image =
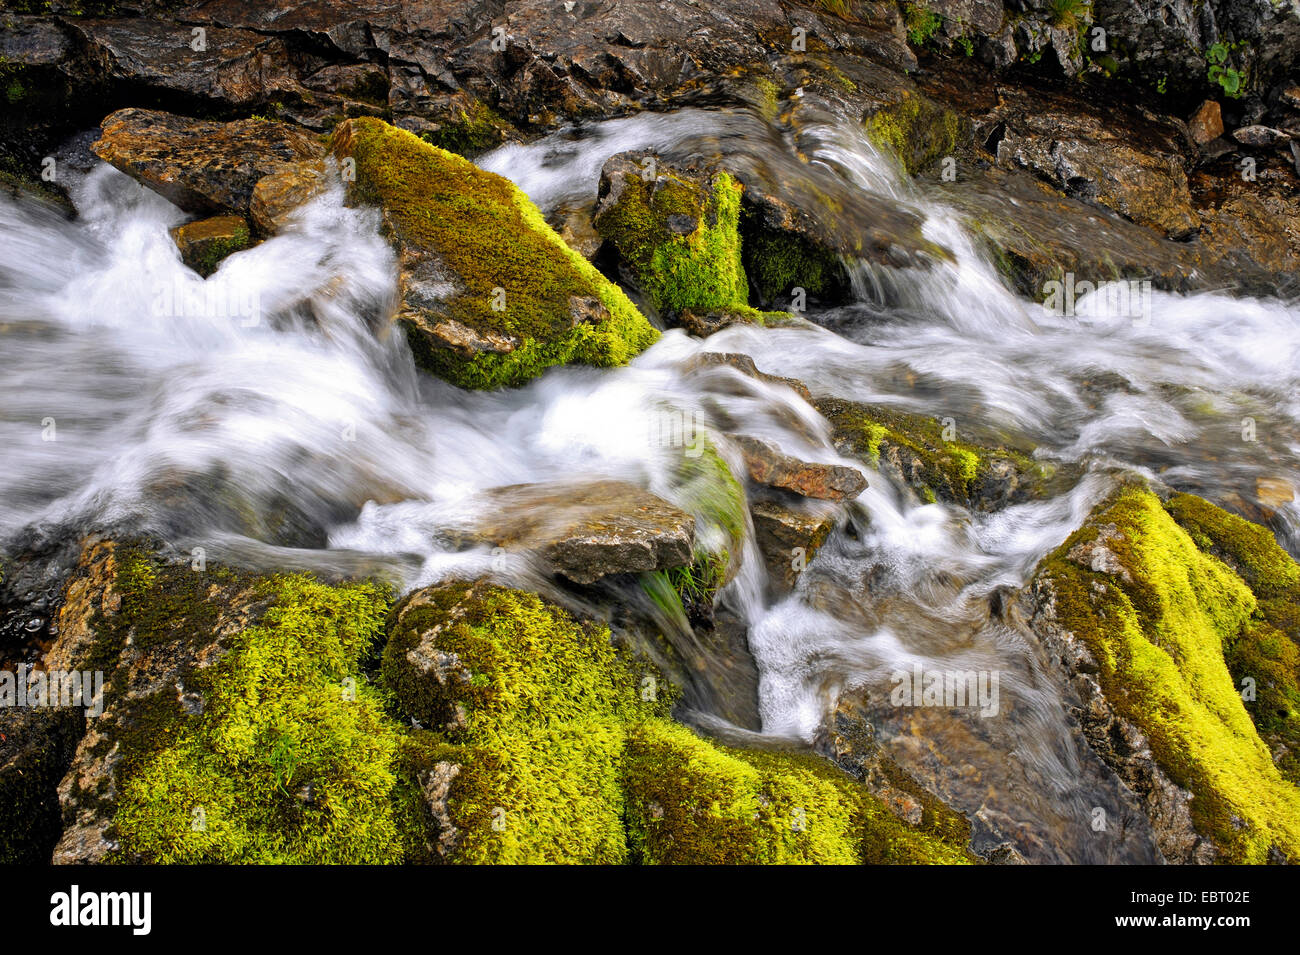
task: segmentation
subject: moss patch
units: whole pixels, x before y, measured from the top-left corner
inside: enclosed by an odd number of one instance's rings
[[[908,828],[858,784],[821,758],[807,754],[771,751],[745,751],[719,746],[697,736],[688,728],[662,720],[650,720],[632,730],[625,768],[628,831],[634,858],[646,864],[823,864],[888,863],[959,864],[970,861],[961,846]]]
[[[897,156],[908,175],[915,175],[940,158],[953,154],[969,135],[968,122],[953,111],[937,104],[921,94],[905,91],[900,102],[879,110],[864,121],[867,136],[879,147]]]
[[[1194,495],[1178,494],[1165,503],[1166,510],[1183,527],[1201,550],[1223,561],[1236,572],[1251,589],[1257,601],[1257,612],[1243,632],[1225,647],[1225,662],[1238,688],[1248,679],[1254,681],[1257,699],[1245,702],[1247,709],[1285,777],[1300,784],[1300,568],[1266,528],[1229,513]]]
[[[381,631],[389,597],[384,587],[367,583],[328,586],[302,574],[253,579],[227,571],[217,576],[169,566],[129,551],[122,553],[117,586],[123,602],[111,629],[132,634],[107,696],[114,727],[99,748],[115,751],[116,812],[113,817],[117,861],[174,862],[373,863],[401,861],[418,833],[405,820],[409,795],[400,782],[403,729],[385,714],[380,696],[365,680],[360,664]],[[123,681],[128,667],[148,667],[186,643],[198,648],[197,665],[181,670],[187,700],[201,700],[201,706],[184,706],[179,690],[170,685],[149,697],[128,697]]]
[[[618,773],[626,726],[663,709],[668,700],[658,692],[643,693],[642,676],[625,654],[616,653],[607,628],[577,621],[535,595],[485,585],[453,584],[420,594],[398,610],[381,667],[386,684],[393,689],[402,712],[443,733],[447,742],[460,748],[448,812],[457,834],[452,860],[465,863],[623,862],[627,853],[622,824],[623,802]],[[430,672],[424,661],[438,661]]]
[[[945,441],[943,424],[937,420],[880,406],[869,406],[832,398],[815,400],[814,405],[833,424],[836,446],[875,467],[892,471],[895,477],[912,486],[925,501],[943,500],[967,506],[985,507],[1038,496],[1049,488],[1057,471],[1050,465],[1036,460],[1021,452],[1002,447],[988,448],[957,440]]]
[[[351,200],[381,206],[391,234],[416,275],[406,278],[401,320],[407,328],[416,359],[426,370],[464,387],[485,388],[522,384],[552,365],[575,363],[605,366],[621,365],[657,340],[658,334],[623,293],[571,248],[545,222],[538,208],[506,179],[478,168],[467,160],[376,119],[360,118],[343,123],[334,134],[331,147],[338,157],[355,160],[356,180],[350,185]],[[429,333],[432,327],[449,320],[482,339],[509,343],[488,348],[447,346],[446,337]]]
[[[741,258],[739,222],[742,186],[726,172],[720,172],[707,179],[687,176],[660,166],[656,177],[648,182],[637,171],[620,174],[621,190],[614,202],[601,209],[594,220],[599,235],[612,242],[630,266],[642,291],[658,310],[675,314],[687,309],[707,311],[747,308],[748,286]]]
[[[1264,863],[1273,844],[1293,858],[1300,854],[1300,790],[1283,778],[1260,738],[1224,660],[1224,651],[1256,627],[1257,600],[1246,583],[1223,562],[1204,552],[1149,491],[1130,487],[1119,494],[1045,561],[1044,570],[1055,592],[1058,621],[1085,643],[1097,661],[1102,689],[1116,711],[1144,731],[1156,760],[1173,781],[1193,792],[1192,817],[1197,829],[1216,843],[1224,862]],[[1068,555],[1078,546],[1105,548],[1114,557],[1113,574],[1089,569],[1099,563],[1095,555],[1079,563]]]
[[[840,300],[848,290],[848,276],[838,256],[829,250],[814,245],[801,236],[762,228],[758,214],[750,212],[743,217],[743,260],[744,268],[757,299],[765,305],[789,298],[794,288],[803,288],[809,295],[819,299]]]

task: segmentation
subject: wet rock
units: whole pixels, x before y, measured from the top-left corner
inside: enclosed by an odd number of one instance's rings
[[[297,208],[326,190],[329,183],[326,163],[321,160],[308,160],[264,176],[255,185],[250,199],[249,210],[251,220],[261,235],[268,236],[276,234]]]
[[[1186,172],[1178,146],[1179,132],[1174,128],[1147,121],[1142,142],[1130,137],[1127,124],[1081,103],[1045,93],[1003,90],[997,111],[1005,125],[995,153],[1000,166],[1029,169],[1070,196],[1104,205],[1139,223],[1166,233],[1184,233],[1195,226]]]
[[[397,312],[418,363],[427,370],[465,388],[492,388],[524,383],[554,364],[577,363],[606,366],[624,363],[659,337],[622,291],[605,278],[546,224],[538,209],[509,181],[376,119],[352,119],[339,125],[330,147],[341,167],[355,170],[354,182],[345,174],[350,202],[377,205],[383,213],[385,229],[399,256],[401,298]]]
[[[833,514],[811,514],[772,500],[760,500],[753,503],[750,509],[757,543],[768,570],[769,578],[778,594],[787,593],[793,588],[800,574],[829,536],[835,525]]]
[[[0,865],[47,865],[62,830],[61,814],[57,787],[71,761],[82,729],[83,717],[78,710],[20,707],[9,704],[0,707]]]
[[[1197,110],[1188,121],[1189,132],[1194,143],[1203,146],[1223,135],[1224,129],[1220,105],[1215,100],[1206,100]]]
[[[767,374],[759,370],[750,356],[740,353],[702,352],[689,360],[682,369],[685,373],[690,374],[721,367],[732,368],[748,377],[770,384],[785,386],[796,392],[806,401],[812,401],[812,395],[803,383],[796,379]]]
[[[818,398],[813,405],[834,425],[833,439],[838,450],[891,474],[896,481],[912,487],[924,500],[942,500],[986,510],[1046,495],[1063,476],[1053,465],[1037,462],[1023,452],[1003,447],[987,447],[964,441],[947,432],[940,421],[883,407],[864,405],[835,398]]]
[[[743,454],[750,478],[757,483],[794,492],[802,497],[837,501],[854,498],[867,487],[867,481],[860,471],[846,466],[806,462],[786,454],[764,441],[744,435],[732,438]]]
[[[264,177],[302,161],[321,157],[324,151],[320,143],[303,130],[284,124],[255,119],[223,123],[192,119],[164,112],[131,108],[117,111],[104,120],[100,139],[91,146],[97,155],[187,211],[198,213],[227,212],[247,214],[256,184]]]
[[[1269,627],[1295,627],[1292,614],[1279,614],[1272,598],[1277,591],[1256,572],[1268,565],[1268,580],[1290,580],[1282,589],[1300,590],[1300,572],[1267,532],[1187,494],[1163,502],[1145,488],[1126,488],[1099,506],[1081,528],[1043,563],[1021,601],[1031,628],[1082,702],[1075,714],[1091,746],[1137,796],[1166,858],[1171,862],[1266,861],[1274,849],[1292,855],[1300,844],[1300,798],[1282,773],[1295,771],[1274,765],[1260,738],[1292,739],[1298,728],[1271,724],[1268,708],[1243,701],[1236,682],[1259,664],[1258,650],[1277,636]]]
[[[250,232],[247,221],[240,215],[223,215],[195,221],[173,228],[170,233],[181,253],[182,261],[205,278],[214,272],[225,257],[250,245]]]
[[[251,106],[265,103],[280,96],[298,95],[301,91],[286,40],[250,31],[207,27],[200,41],[189,23],[143,19],[73,19],[66,22],[92,52],[96,70],[108,79],[233,106]]]
[[[532,551],[549,570],[579,584],[590,584],[607,575],[662,570],[691,563],[694,518],[643,489],[621,481],[601,480],[510,486],[488,490],[476,502],[490,513],[479,519],[463,541],[478,541],[512,551]]]
[[[1291,139],[1288,135],[1276,129],[1257,124],[1239,128],[1233,131],[1232,136],[1239,142],[1245,145],[1257,147],[1268,147]]]
[[[1256,494],[1260,503],[1269,508],[1277,508],[1295,500],[1295,487],[1289,479],[1276,477],[1258,477],[1256,481]]]
[[[719,331],[737,324],[760,324],[757,316],[752,312],[735,310],[708,310],[685,309],[676,318],[681,327],[695,337],[706,338]]]

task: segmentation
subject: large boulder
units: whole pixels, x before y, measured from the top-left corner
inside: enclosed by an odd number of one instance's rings
[[[649,864],[739,862],[966,862],[965,834],[959,827],[909,826],[849,776],[809,752],[743,750],[716,744],[665,718],[676,693],[649,662],[624,645],[613,646],[608,628],[580,620],[537,596],[488,584],[451,582],[415,592],[393,614],[380,672],[402,714],[433,731],[418,777],[424,802],[429,860],[461,863],[638,862]]]
[[[398,319],[405,329],[418,362],[429,371],[463,387],[488,388],[521,384],[556,364],[579,363],[601,366],[620,365],[654,342],[659,335],[624,294],[554,232],[533,203],[509,181],[381,121],[365,118],[343,122],[334,133],[330,149],[341,165],[351,202],[378,205],[401,264],[401,297]]]
[[[1266,862],[1294,859],[1300,851],[1300,791],[1295,782],[1297,624],[1294,612],[1300,569],[1264,532],[1189,495],[1176,496],[1164,504],[1149,490],[1130,486],[1105,503],[1041,565],[1024,601],[1033,631],[1082,702],[1076,713],[1088,742],[1138,798],[1152,825],[1161,850],[1170,862]],[[1260,735],[1275,743],[1272,753]]]
[[[91,146],[97,155],[187,211],[202,214],[218,212],[248,214],[256,185],[266,176],[283,171],[305,161],[319,159],[325,152],[320,143],[303,129],[286,124],[254,119],[224,123],[194,119],[160,111],[131,108],[117,111],[103,121],[100,139]]]

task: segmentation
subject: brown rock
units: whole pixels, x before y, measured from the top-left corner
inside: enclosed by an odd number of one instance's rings
[[[246,219],[237,215],[221,215],[186,223],[171,230],[171,236],[180,250],[183,262],[204,277],[212,275],[226,256],[249,246],[250,232]]]
[[[791,491],[805,497],[837,501],[854,497],[867,487],[867,481],[860,471],[846,466],[806,462],[785,454],[764,441],[749,436],[733,436],[734,440],[741,450],[751,479],[758,483]]]
[[[792,589],[802,569],[826,541],[834,527],[834,519],[832,514],[813,515],[776,502],[759,500],[751,506],[756,541],[769,572],[769,577],[778,593],[785,593]]]
[[[260,234],[269,236],[277,233],[293,211],[325,190],[328,184],[326,166],[322,160],[307,160],[262,177],[255,186],[251,197],[249,210],[252,221]]]
[[[506,486],[485,491],[477,501],[487,512],[468,532],[456,535],[460,543],[483,542],[512,551],[532,551],[551,570],[579,584],[589,584],[609,574],[648,572],[682,566],[691,563],[695,520],[688,514],[636,485],[614,480],[586,481]]]
[[[1212,100],[1205,100],[1188,121],[1189,132],[1194,143],[1202,146],[1223,135],[1224,127],[1219,102]]]
[[[1295,500],[1295,489],[1292,483],[1285,478],[1265,477],[1258,477],[1256,481],[1256,495],[1260,503],[1270,508],[1277,508]]]
[[[256,184],[265,177],[308,159],[320,159],[325,148],[306,131],[281,123],[258,120],[243,120],[227,123],[198,120],[159,111],[132,108],[117,111],[104,120],[100,139],[91,146],[95,154],[187,211],[199,213],[228,212],[247,213]]]

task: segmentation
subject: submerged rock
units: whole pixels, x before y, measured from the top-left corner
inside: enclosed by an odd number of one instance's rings
[[[1295,740],[1295,653],[1278,650],[1297,635],[1283,636],[1276,623],[1296,627],[1292,601],[1300,589],[1300,570],[1263,531],[1188,495],[1179,495],[1164,506],[1152,492],[1130,487],[1099,507],[1085,524],[1041,564],[1026,598],[1032,629],[1083,701],[1078,716],[1088,742],[1137,796],[1153,827],[1161,850],[1171,862],[1263,862],[1300,853],[1300,789],[1286,778],[1260,737],[1263,728],[1277,729],[1276,708],[1287,710],[1280,736]],[[1268,705],[1239,682],[1245,674],[1271,687]],[[1214,555],[1216,551],[1240,561],[1241,574]],[[1281,597],[1291,610],[1271,602]],[[1268,578],[1255,576],[1268,566]]]
[[[378,205],[401,264],[401,300],[398,316],[418,362],[428,371],[466,388],[490,388],[522,384],[553,365],[571,363],[605,366],[622,364],[657,340],[658,334],[625,295],[555,233],[529,199],[506,179],[482,170],[461,157],[424,143],[416,136],[375,119],[352,119],[337,127],[330,148],[341,166],[351,202]]]
[[[95,154],[187,211],[196,213],[231,212],[247,215],[255,187],[262,178],[301,161],[321,157],[325,151],[316,139],[298,127],[261,120],[244,120],[227,123],[198,120],[159,111],[132,108],[113,113],[103,121],[100,139],[91,146]]]
[[[665,570],[691,563],[695,524],[693,516],[635,485],[610,479],[501,487],[484,492],[476,503],[489,513],[478,521],[469,539],[508,549],[533,552],[551,572],[559,574],[576,583],[590,584],[607,575]]]

